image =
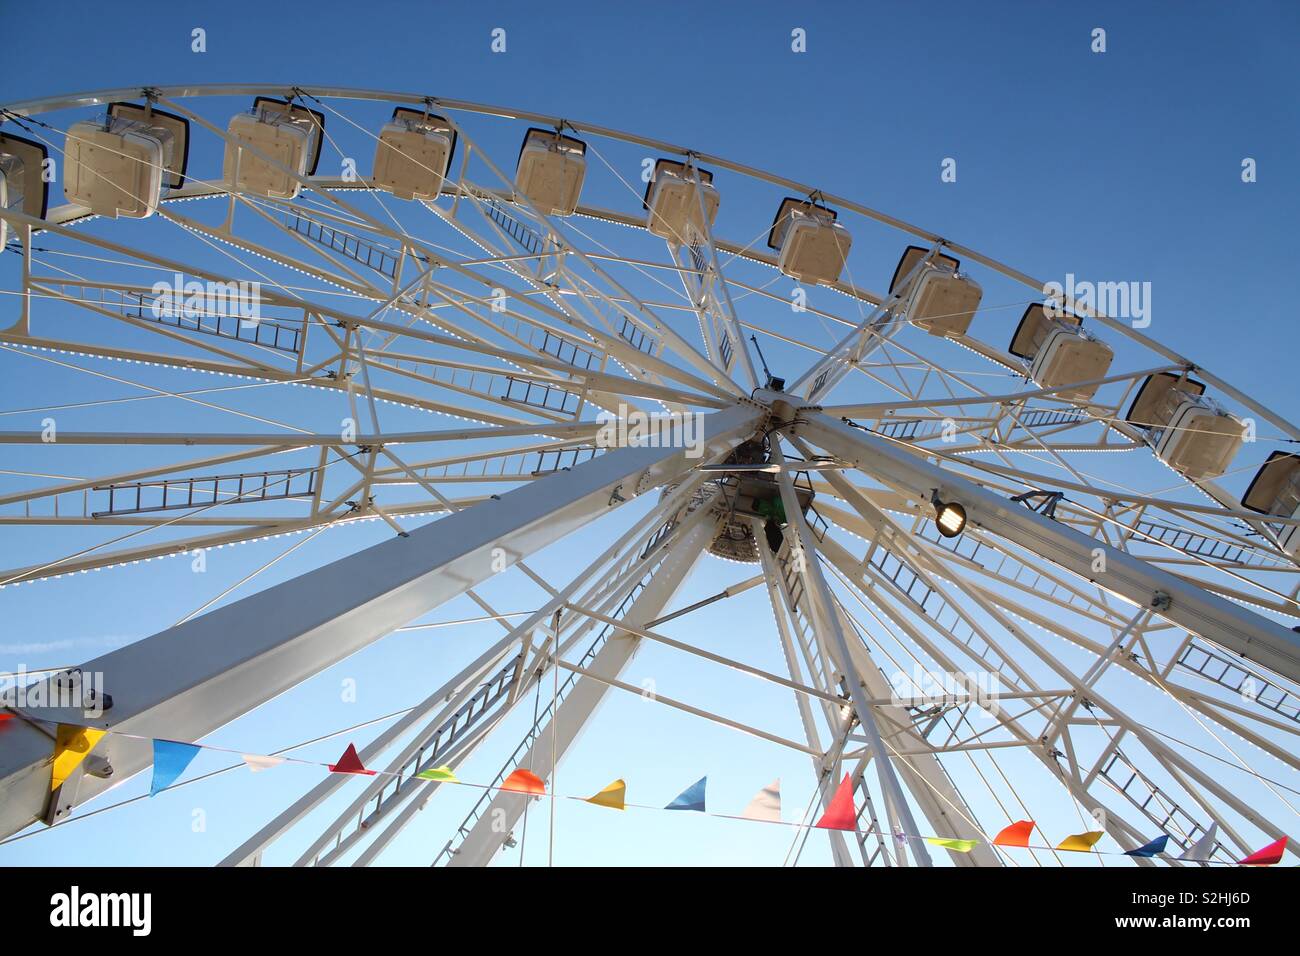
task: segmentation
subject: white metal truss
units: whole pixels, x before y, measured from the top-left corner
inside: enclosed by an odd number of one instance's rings
[[[1148,377],[1193,377],[1274,444],[1300,441],[1292,420],[1119,318],[1060,302],[1115,347],[1114,367],[1090,380],[1043,386],[990,328],[1044,295],[1042,282],[963,245],[817,187],[655,139],[557,117],[407,92],[235,85],[110,90],[15,104],[0,112],[1,131],[42,144],[62,167],[66,126],[111,102],[144,102],[288,178],[295,198],[257,196],[212,173],[222,156],[198,155],[147,222],[109,221],[75,204],[0,209],[10,239],[0,258],[0,364],[23,391],[0,412],[0,533],[21,541],[0,558],[0,603],[14,586],[73,590],[80,575],[235,544],[372,523],[394,537],[237,600],[219,603],[269,565],[254,569],[180,624],[81,666],[102,673],[114,706],[93,724],[139,737],[109,735],[60,790],[48,792],[53,721],[85,722],[78,712],[16,713],[0,755],[0,834],[68,820],[76,808],[149,765],[149,736],[196,740],[461,594],[505,631],[359,752],[383,772],[342,800],[343,776],[330,775],[226,856],[228,866],[266,863],[284,836],[330,805],[296,865],[373,864],[443,787],[416,774],[494,748],[526,692],[549,700],[490,786],[521,765],[550,779],[606,696],[635,690],[621,676],[642,643],[669,648],[688,666],[728,667],[792,693],[802,735],[797,741],[736,719],[723,702],[657,698],[657,704],[807,756],[821,807],[847,773],[860,815],[857,833],[828,833],[835,864],[996,866],[1018,861],[988,843],[994,832],[1048,800],[1130,850],[1161,831],[1185,849],[1219,823],[1213,862],[1229,862],[1294,825],[1294,789],[1273,775],[1300,769],[1300,564],[1283,541],[1300,519],[1246,508],[1240,470],[1196,480],[1163,464],[1150,431],[1124,416]],[[772,217],[726,203],[728,179],[773,199],[794,194],[838,210],[840,222],[920,245],[924,260],[882,294],[857,281],[882,272],[852,255],[844,273],[803,289],[759,243]],[[393,105],[444,115],[458,145],[433,199],[402,201],[367,178],[325,173],[379,143],[374,131]],[[587,177],[609,186],[599,207],[581,197],[571,216],[538,204],[488,145],[507,123],[582,139]],[[956,257],[990,289],[973,330],[937,337],[916,326],[902,290],[937,256]],[[292,169],[227,132],[230,102],[272,96],[310,110],[322,171]],[[720,599],[756,602],[786,669],[780,675],[716,652],[678,622]],[[431,862],[459,866],[491,863],[532,798],[490,789]],[[681,160],[693,191],[682,234],[653,237],[635,172],[647,151]],[[543,550],[626,505],[634,518],[581,572],[551,568]],[[675,611],[673,598],[697,564],[719,558],[757,565],[759,576]],[[485,588],[499,572],[520,576],[545,594],[536,608],[508,624]],[[923,671],[995,684],[994,703],[973,689],[935,696],[911,685]],[[935,529],[936,502],[960,503],[967,523],[955,539]],[[925,837],[978,841],[973,851],[933,858]],[[698,188],[706,166],[725,199],[715,219]],[[192,415],[194,427],[158,429],[153,410]],[[666,441],[628,436],[657,415]],[[1033,863],[1062,863],[1057,851],[1034,849]],[[257,321],[239,320],[254,297]]]

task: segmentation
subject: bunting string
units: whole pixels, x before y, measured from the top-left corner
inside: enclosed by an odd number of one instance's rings
[[[190,743],[77,725],[58,724],[51,766],[51,790],[59,788],[90,755],[106,735],[151,742],[154,756],[150,793],[70,819],[79,819],[243,766],[256,773],[287,763],[313,766],[340,774],[399,777],[403,774],[366,768],[352,742],[334,763],[289,756],[286,752],[341,735],[401,714],[404,710],[271,754],[248,753],[214,745]],[[415,780],[517,794],[534,799],[550,798],[553,813],[556,800],[569,800],[615,810],[691,811],[719,819],[747,821],[788,827],[798,831],[837,830],[870,836],[875,830],[859,830],[852,778],[846,772],[816,823],[781,820],[780,779],[759,790],[740,814],[711,811],[706,808],[707,777],[702,777],[664,805],[627,802],[627,783],[620,777],[592,795],[579,796],[549,792],[543,779],[528,770],[519,767],[498,784],[481,784],[459,779],[451,767],[445,765],[418,773]],[[1023,819],[1004,827],[991,841],[896,832],[897,839],[915,838],[955,853],[969,853],[982,844],[1007,849],[1062,851],[1117,857],[1151,858],[1164,855],[1169,836],[1163,833],[1142,846],[1128,851],[1097,850],[1104,831],[1089,831],[1070,835],[1057,844],[1032,842],[1035,822]],[[1217,822],[1176,860],[1223,866],[1270,866],[1281,862],[1289,839],[1285,836],[1235,862],[1213,859],[1218,829]],[[179,780],[201,750],[240,755],[241,762],[185,781]],[[0,845],[29,834],[0,841]]]

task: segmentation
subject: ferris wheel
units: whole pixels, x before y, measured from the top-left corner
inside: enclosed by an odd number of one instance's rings
[[[0,597],[47,587],[50,601],[74,600],[83,575],[280,536],[308,552],[320,534],[366,523],[391,531],[384,540],[238,599],[212,593],[197,616],[41,682],[52,688],[102,673],[102,714],[12,712],[0,751],[0,835],[73,818],[77,808],[151,765],[150,737],[195,742],[462,594],[495,613],[475,589],[500,575],[518,576],[548,597],[358,752],[373,774],[323,828],[310,814],[355,780],[332,773],[228,854],[226,864],[251,865],[295,827],[316,827],[297,864],[373,863],[445,785],[427,772],[499,751],[502,769],[461,824],[427,855],[432,865],[487,865],[504,847],[534,796],[499,787],[521,766],[547,781],[607,696],[640,691],[624,674],[643,644],[736,670],[786,691],[803,735],[793,740],[729,715],[727,699],[653,702],[805,755],[821,807],[848,776],[857,822],[826,834],[836,865],[1007,865],[1013,859],[990,838],[1044,801],[1068,806],[1123,853],[1167,834],[1167,854],[1131,858],[1141,866],[1229,864],[1294,825],[1300,729],[1300,460],[1294,424],[1124,317],[958,243],[842,196],[717,156],[563,117],[387,90],[228,85],[109,90],[11,105],[0,113],[0,359],[8,377],[31,376],[23,427],[1,431],[0,521],[9,537]],[[680,623],[719,601],[762,602],[786,670],[775,673],[700,647]],[[82,405],[40,385],[46,368],[133,386],[155,401],[121,401],[87,429],[37,424],[78,418]],[[62,783],[51,783],[52,724],[85,724],[111,732]],[[585,566],[546,566],[546,548],[624,508],[632,512]],[[683,608],[673,600],[705,561],[734,564],[736,584]],[[523,737],[502,738],[506,717],[535,696],[542,703]],[[205,415],[203,427],[171,426],[160,402]],[[1012,759],[1038,768],[1032,796],[1005,769]],[[80,452],[78,474],[59,474],[52,450]],[[1042,866],[1063,862],[1050,846],[1030,851]]]

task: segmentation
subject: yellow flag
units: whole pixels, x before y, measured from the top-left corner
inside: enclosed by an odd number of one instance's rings
[[[941,838],[925,838],[925,842],[934,845],[957,852],[968,853],[974,849],[978,841],[971,839]]]
[[[52,773],[51,791],[55,790],[64,783],[106,733],[104,730],[73,725],[59,724],[57,730]]]
[[[625,803],[626,785],[624,780],[618,779],[605,787],[599,792],[586,800],[586,802],[618,810],[625,810]]]
[[[1103,831],[1092,831],[1069,836],[1056,847],[1057,850],[1066,851],[1089,852],[1092,848],[1103,836]]]

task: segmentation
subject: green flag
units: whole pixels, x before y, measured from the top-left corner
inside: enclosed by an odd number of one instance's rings
[[[975,840],[965,839],[935,838],[925,838],[926,843],[942,847],[956,852],[967,853],[972,851],[979,842]]]
[[[449,766],[444,765],[440,767],[424,771],[417,774],[417,778],[434,781],[455,783],[459,782]]]

